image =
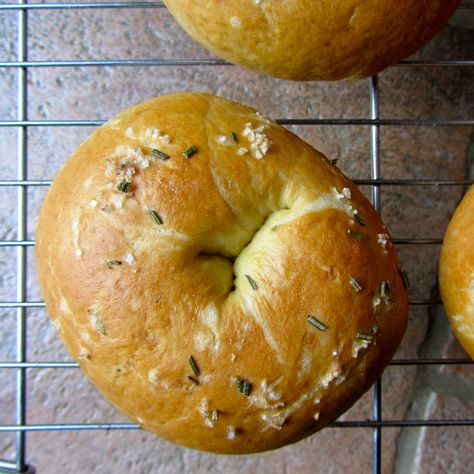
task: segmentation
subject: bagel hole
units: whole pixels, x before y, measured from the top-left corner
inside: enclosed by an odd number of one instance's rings
[[[200,252],[197,257],[200,258],[220,258],[226,260],[232,264],[233,267],[235,261],[237,257],[227,256],[220,253],[219,253]]]
[[[227,296],[236,290],[235,280],[236,282],[235,262],[246,248],[253,242],[256,235],[260,232],[262,228],[266,226],[269,219],[276,213],[280,211],[285,211],[290,209],[290,207],[284,206],[267,214],[261,221],[259,226],[251,233],[250,237],[240,249],[236,255],[225,254],[218,251],[209,251],[203,250],[197,254],[197,258],[204,259],[219,259],[227,261],[232,267],[232,284],[228,287]],[[278,226],[273,227],[269,230],[273,230]]]

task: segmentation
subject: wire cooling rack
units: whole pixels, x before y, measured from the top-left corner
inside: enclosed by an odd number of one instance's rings
[[[0,369],[9,369],[16,374],[16,400],[15,423],[11,425],[0,425],[0,432],[12,432],[16,435],[15,460],[0,460],[0,472],[35,472],[34,466],[28,466],[28,453],[26,449],[25,438],[28,432],[56,430],[121,430],[138,429],[136,425],[125,423],[80,423],[34,424],[27,424],[27,379],[29,369],[54,369],[75,368],[78,364],[71,362],[33,362],[27,360],[26,319],[28,309],[45,307],[43,301],[28,301],[26,288],[27,276],[27,249],[34,246],[34,240],[27,240],[27,188],[50,186],[50,180],[29,180],[27,174],[27,147],[28,131],[35,127],[53,127],[57,126],[78,127],[102,125],[103,120],[28,120],[28,71],[34,68],[53,67],[178,66],[215,66],[232,67],[224,61],[217,59],[145,59],[104,60],[100,59],[29,61],[28,56],[28,15],[39,10],[51,11],[58,10],[164,8],[162,2],[149,2],[29,3],[25,0],[16,3],[0,3],[0,15],[13,11],[17,16],[17,60],[0,61],[0,70],[13,69],[17,75],[17,120],[0,120],[0,127],[11,127],[17,130],[17,179],[4,179],[0,175],[0,187],[16,188],[17,194],[17,231],[16,240],[0,240],[0,248],[5,247],[16,249],[16,268],[17,272],[16,297],[15,301],[0,301],[0,308],[13,308],[16,312],[16,362],[0,362]],[[382,179],[380,171],[380,149],[379,130],[381,126],[474,126],[474,120],[440,119],[384,119],[379,116],[379,83],[377,76],[370,78],[370,114],[367,118],[351,119],[282,118],[278,121],[284,125],[369,126],[371,135],[370,155],[371,179],[355,179],[356,184],[370,186],[372,203],[378,212],[381,207],[381,190],[388,186],[439,186],[462,187],[473,183],[470,179],[445,180],[437,179]],[[382,429],[389,427],[421,427],[444,426],[456,427],[474,425],[474,419],[422,420],[385,420],[382,415],[382,398],[381,381],[373,388],[373,411],[371,420],[355,421],[337,421],[332,426],[342,428],[370,428],[373,432],[373,473],[380,473],[382,469]],[[394,359],[390,365],[422,366],[427,365],[457,365],[472,364],[471,360],[459,358],[417,358],[413,359]],[[474,67],[474,60],[411,61],[402,62],[402,67]],[[441,244],[441,239],[431,238],[400,238],[393,241],[399,246],[408,244],[418,246]],[[410,306],[429,306],[442,304],[438,299],[411,299]],[[463,3],[460,8],[473,9],[472,3]]]

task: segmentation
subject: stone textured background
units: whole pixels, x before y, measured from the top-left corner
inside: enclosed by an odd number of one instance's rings
[[[163,93],[182,90],[205,90],[250,104],[274,118],[369,118],[369,80],[352,83],[297,83],[263,77],[233,66],[163,67],[33,67],[28,69],[28,120],[106,119],[132,104]],[[243,457],[214,456],[177,447],[141,430],[44,432],[27,433],[27,461],[41,473],[217,473],[366,473],[372,471],[372,429],[329,428],[307,440],[275,452]],[[28,60],[104,59],[213,58],[210,54],[190,40],[164,9],[64,10],[35,10],[28,13]],[[474,119],[474,67],[393,67],[380,74],[380,117],[404,119]],[[389,420],[474,418],[474,366],[389,366],[383,377],[383,418]],[[380,128],[382,179],[465,179],[474,162],[473,127],[385,126]],[[383,473],[474,473],[474,427],[442,427],[434,428],[383,428],[382,469]],[[128,422],[95,391],[77,369],[32,369],[28,372],[27,423]],[[464,190],[462,186],[382,186],[382,215],[394,238],[442,238],[448,221]],[[341,169],[354,179],[370,179],[370,126],[294,126],[290,128],[332,158],[338,158]],[[412,306],[408,330],[396,358],[467,358],[453,336],[441,307]],[[28,127],[28,179],[51,179],[68,156],[94,127]],[[398,245],[399,251],[412,283],[411,300],[438,299],[436,286],[439,245]],[[472,20],[458,12],[456,20],[415,56],[419,59],[453,60],[474,59],[474,32],[466,27]],[[70,361],[43,309],[27,310],[28,361]],[[17,119],[17,68],[0,68],[0,121]],[[16,247],[0,247],[0,301],[16,301]],[[17,131],[15,127],[0,127],[0,179],[16,179]],[[16,240],[16,187],[0,187],[0,240]],[[15,61],[17,52],[17,12],[4,10],[0,14],[0,61]],[[16,310],[0,308],[0,361],[15,361]],[[14,370],[0,369],[0,424],[14,424]],[[28,188],[28,239],[34,239],[34,221],[46,189],[42,187]],[[341,418],[345,420],[364,420],[372,418],[372,391]],[[41,299],[37,286],[32,248],[28,248],[27,299],[34,302]],[[0,432],[0,459],[14,459],[14,435]]]

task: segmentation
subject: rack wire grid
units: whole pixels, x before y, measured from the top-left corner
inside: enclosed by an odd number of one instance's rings
[[[9,459],[0,460],[0,472],[35,472],[26,447],[26,439],[36,432],[44,433],[53,432],[62,433],[88,430],[91,436],[104,430],[114,433],[127,430],[134,430],[139,427],[125,421],[77,422],[59,414],[59,421],[53,423],[46,421],[33,423],[28,421],[29,390],[38,380],[27,384],[34,374],[43,371],[52,380],[56,371],[75,371],[78,364],[68,361],[57,362],[30,360],[26,350],[36,341],[40,344],[46,344],[37,333],[27,335],[27,324],[30,319],[46,318],[43,301],[30,297],[30,279],[34,277],[33,259],[27,254],[34,246],[33,237],[26,224],[31,222],[32,211],[28,206],[29,193],[41,203],[35,191],[44,192],[50,184],[52,176],[35,179],[29,178],[28,165],[35,162],[37,153],[29,148],[29,137],[38,133],[49,133],[55,130],[66,130],[69,135],[74,129],[80,138],[85,136],[89,129],[102,124],[111,111],[97,109],[104,117],[83,119],[32,119],[28,103],[34,96],[30,89],[34,88],[35,94],[39,91],[29,80],[41,69],[51,70],[72,71],[96,76],[101,82],[103,70],[110,75],[114,70],[125,67],[134,69],[134,76],[141,81],[149,81],[153,77],[169,77],[169,85],[163,88],[180,90],[183,76],[173,75],[177,69],[185,74],[192,69],[190,81],[200,82],[207,68],[215,68],[217,77],[225,77],[225,82],[236,73],[234,67],[203,51],[177,29],[178,40],[170,40],[156,34],[164,43],[168,42],[173,55],[179,55],[180,40],[190,45],[191,52],[202,59],[168,57],[160,59],[151,58],[103,59],[92,57],[70,60],[66,60],[62,56],[49,58],[44,60],[30,59],[29,48],[32,34],[36,34],[38,23],[47,23],[43,35],[47,35],[47,29],[53,28],[58,16],[67,14],[69,20],[82,19],[86,12],[94,11],[97,19],[106,12],[121,12],[123,25],[130,11],[142,11],[141,21],[151,18],[162,18],[160,25],[169,25],[173,23],[162,2],[93,2],[29,3],[25,0],[19,0],[18,3],[0,3],[0,16],[14,15],[17,32],[6,29],[5,40],[10,42],[16,50],[16,57],[0,58],[1,78],[10,75],[11,82],[4,99],[13,97],[15,82],[17,93],[16,106],[16,118],[0,118],[0,133],[16,133],[16,177],[12,176],[4,161],[1,170],[0,189],[3,201],[7,193],[16,192],[16,238],[5,238],[10,234],[3,230],[0,245],[2,253],[2,259],[9,260],[16,250],[16,277],[2,284],[17,294],[0,301],[0,308],[3,312],[0,324],[15,321],[15,329],[12,325],[2,328],[2,345],[12,343],[16,331],[15,353],[11,361],[2,351],[4,360],[0,362],[0,372],[7,374],[2,380],[12,395],[12,404],[2,402],[0,436],[15,436],[14,441],[9,445],[4,443],[5,451],[0,457],[13,456]],[[255,82],[254,97],[247,97],[247,103],[253,99],[258,102],[259,88],[265,86],[270,97],[276,100],[271,94],[280,86],[296,93],[302,89],[310,94],[323,88],[337,105],[338,94],[363,96],[367,90],[366,99],[359,99],[369,113],[358,118],[344,117],[319,117],[310,107],[306,118],[282,118],[278,121],[315,141],[308,129],[324,129],[333,140],[343,128],[352,130],[351,135],[368,133],[367,151],[360,154],[368,168],[368,176],[352,176],[357,184],[365,189],[377,211],[381,211],[383,194],[387,193],[391,208],[403,208],[406,204],[400,196],[412,189],[417,196],[427,189],[430,193],[448,190],[451,202],[449,214],[444,214],[443,227],[447,223],[454,207],[466,186],[472,184],[472,179],[459,175],[449,178],[417,176],[415,171],[408,170],[408,176],[400,177],[387,164],[388,174],[381,173],[382,151],[380,133],[384,129],[401,130],[412,128],[428,128],[436,135],[447,129],[471,130],[474,123],[473,118],[451,117],[424,118],[422,110],[412,118],[385,118],[381,115],[379,100],[384,87],[376,76],[356,84],[325,85],[312,83],[296,84],[269,78],[257,78],[251,73],[238,70],[242,81]],[[389,397],[388,390],[383,390],[381,380],[372,389],[372,401],[366,399],[365,404],[370,407],[371,413],[358,419],[337,421],[326,432],[336,429],[351,428],[371,437],[372,460],[369,464],[375,474],[383,471],[383,454],[390,450],[393,456],[395,438],[389,435],[391,448],[383,448],[382,437],[390,429],[404,430],[444,427],[452,434],[465,433],[460,429],[474,425],[474,419],[470,416],[460,418],[455,416],[438,419],[407,419],[399,416],[392,419],[384,415],[382,403]],[[407,350],[411,357],[396,357],[389,367],[413,369],[412,385],[416,383],[416,372],[423,367],[436,367],[442,370],[453,368],[472,368],[472,361],[464,354],[458,351],[456,356],[429,352],[418,351],[417,347]],[[474,66],[474,60],[458,58],[439,59],[424,58],[407,60],[389,70],[402,75],[399,88],[403,89],[410,76],[403,76],[402,69],[408,74],[416,74],[416,70],[429,70],[433,81],[439,71],[448,71],[458,77]],[[402,255],[405,248],[411,247],[410,256],[421,259],[416,268],[425,267],[437,252],[442,241],[442,235],[432,236],[430,220],[427,228],[420,226],[427,234],[417,238],[410,235],[395,235],[394,241]],[[433,316],[432,310],[438,311],[441,305],[438,295],[435,291],[427,296],[410,296],[410,314],[420,308],[424,309],[416,318],[427,320]],[[278,472],[277,463],[282,461],[267,453],[266,462],[273,463],[273,468],[268,471],[259,468],[259,464],[246,464],[246,473],[251,465],[257,472]],[[118,468],[108,459],[107,465],[118,472],[153,472],[149,469],[129,464],[127,470]],[[136,98],[129,90],[125,95],[129,104],[154,95],[146,91]],[[341,446],[335,457],[360,460],[360,452],[351,458],[346,447]],[[75,137],[69,141],[62,134],[69,152],[78,144]],[[358,170],[348,160],[342,160],[348,172]],[[65,457],[72,455],[62,443],[56,446],[55,450],[65,450]],[[57,466],[48,465],[48,472],[65,472]],[[436,274],[432,272],[428,278],[432,288],[436,283]],[[463,2],[460,8],[466,10],[474,8],[471,2]],[[209,87],[213,91],[226,93],[226,88]],[[313,463],[309,471],[295,469],[295,472],[316,472]],[[160,450],[152,454],[160,465]],[[465,161],[465,157],[456,156],[455,160],[458,164]],[[93,472],[94,468],[86,465],[82,472]],[[467,431],[467,442],[472,442],[472,431]],[[59,94],[66,103],[68,90]],[[80,116],[82,108],[80,103],[74,104]],[[34,18],[34,27],[31,31],[27,23]],[[330,466],[325,466],[321,472],[332,472]],[[301,455],[301,451],[289,451],[290,455]],[[425,253],[426,248],[435,248],[434,253]],[[292,103],[285,109],[290,116]],[[401,133],[396,139],[406,142]],[[419,325],[412,316],[410,324]],[[56,152],[64,157],[64,149]],[[2,227],[7,219],[2,215]],[[452,166],[452,162],[446,162],[444,166]],[[10,374],[14,374],[14,379],[7,379]],[[114,443],[113,435],[107,442]],[[241,91],[243,98],[248,89]],[[117,24],[108,27],[113,31]],[[66,114],[72,109],[67,105]],[[212,465],[223,468],[224,464]],[[336,149],[336,154],[345,154]],[[414,100],[408,96],[408,103]],[[127,54],[133,56],[133,50]],[[8,422],[10,414],[13,420]],[[395,189],[394,197],[390,194]],[[56,76],[56,82],[61,83]],[[361,472],[367,472],[365,467]],[[34,17],[41,14],[41,18]]]

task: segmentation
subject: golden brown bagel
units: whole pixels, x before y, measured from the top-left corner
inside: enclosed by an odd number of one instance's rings
[[[187,32],[199,43],[220,57],[258,72],[286,79],[303,80],[322,80],[357,79],[371,75],[409,56],[431,39],[447,21],[461,0],[237,0],[163,0],[170,12]]]
[[[471,187],[456,210],[446,232],[441,251],[439,271],[440,288],[443,302],[452,327],[457,338],[470,357],[474,359],[474,231],[474,187]]]
[[[40,283],[49,312],[67,348],[89,378],[110,401],[145,428],[184,446],[221,453],[247,453],[272,449],[296,441],[330,423],[360,397],[380,375],[398,347],[407,323],[407,298],[396,252],[377,213],[353,184],[323,156],[286,129],[243,105],[206,94],[184,93],[164,96],[132,107],[99,128],[67,161],[48,192],[38,220],[36,255]]]

